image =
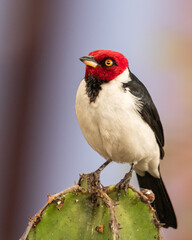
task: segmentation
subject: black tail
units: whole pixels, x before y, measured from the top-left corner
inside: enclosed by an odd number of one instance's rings
[[[177,228],[177,222],[174,210],[167,192],[161,177],[160,178],[155,178],[148,173],[146,172],[145,176],[142,177],[137,174],[137,176],[139,183],[140,188],[144,188],[152,190],[155,195],[155,200],[152,204],[152,205],[156,210],[157,216],[159,220],[163,225],[164,223],[163,227],[167,228],[170,227]]]

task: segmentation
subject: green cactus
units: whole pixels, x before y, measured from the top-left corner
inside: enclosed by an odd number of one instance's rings
[[[134,239],[145,240],[160,239],[160,233],[159,235],[160,226],[156,217],[153,209],[150,205],[147,197],[130,186],[126,195],[123,190],[118,201],[117,200],[118,191],[112,186],[100,189],[95,187],[88,189],[86,179],[80,186],[76,185],[60,193],[48,197],[48,201],[42,210],[31,219],[25,232],[19,240],[77,240],[75,239],[89,240],[94,239],[119,240],[136,240]]]

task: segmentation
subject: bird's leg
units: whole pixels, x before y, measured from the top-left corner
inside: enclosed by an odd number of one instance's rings
[[[126,195],[127,193],[127,189],[128,191],[130,181],[132,176],[132,173],[134,169],[134,162],[133,164],[132,162],[131,167],[129,172],[125,174],[124,178],[122,179],[121,180],[117,185],[116,183],[116,189],[118,189],[118,194],[117,198],[119,201],[120,193],[121,195],[121,190],[124,189]]]
[[[81,185],[81,184],[86,178],[87,180],[87,185],[88,189],[91,189],[93,187],[100,188],[100,174],[103,169],[110,163],[111,163],[112,160],[110,159],[108,160],[103,164],[94,172],[88,174],[84,174],[80,175],[79,182],[78,180],[78,185],[82,186]]]

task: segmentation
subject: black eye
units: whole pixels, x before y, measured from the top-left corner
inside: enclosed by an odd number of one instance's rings
[[[105,62],[105,66],[109,67],[113,65],[113,61],[110,59],[106,59]]]

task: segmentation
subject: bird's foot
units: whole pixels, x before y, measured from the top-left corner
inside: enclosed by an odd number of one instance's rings
[[[96,188],[99,189],[101,188],[100,179],[100,171],[96,171],[88,174],[82,173],[84,174],[80,175],[80,177],[78,181],[78,184],[80,187],[85,180],[87,183],[87,188],[89,192],[92,188]]]
[[[80,180],[79,178],[78,185],[80,185],[81,187],[82,182],[86,180],[87,182],[87,189],[89,190],[93,188],[101,189],[99,188],[101,188],[100,177],[101,171],[113,160],[109,159],[106,162],[100,166],[96,171],[88,174],[84,174],[80,175]]]
[[[98,190],[102,189],[101,188],[100,177],[101,171],[113,160],[109,159],[105,162],[105,163],[100,166],[96,171],[88,174],[84,174],[80,175],[79,182],[78,180],[78,185],[83,187],[83,182],[87,183],[86,185],[87,191],[91,193],[93,202],[97,202],[97,196]],[[104,188],[103,189],[104,191]]]
[[[83,173],[82,176],[81,174],[78,183],[78,185],[84,187],[84,182],[85,184],[85,188],[87,188],[87,190],[91,195],[92,201],[94,204],[98,204],[98,199],[97,194],[98,196],[98,190],[102,189],[101,188],[100,177],[100,171],[96,171],[88,174]]]
[[[133,165],[132,163],[131,168],[129,172],[125,174],[124,178],[122,179],[121,180],[117,185],[116,183],[116,189],[118,189],[117,201],[118,199],[119,201],[119,198],[121,194],[121,190],[125,189],[124,190],[126,195],[127,193],[127,191],[129,187],[129,185],[132,175],[134,164]]]
[[[121,178],[121,181],[117,184],[116,185],[116,189],[118,189],[118,193],[117,198],[118,201],[121,194],[121,190],[125,189],[124,190],[126,195],[127,194],[127,190],[128,190],[131,177],[130,177],[128,172],[122,180]]]

